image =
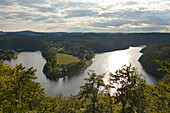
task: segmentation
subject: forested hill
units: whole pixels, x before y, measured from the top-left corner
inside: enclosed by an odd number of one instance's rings
[[[170,43],[166,43],[162,44],[154,44],[147,47],[142,50],[143,54],[140,58],[139,60],[145,70],[148,72],[158,76],[159,77],[163,76],[164,74],[165,73],[158,72],[157,69],[159,68],[156,61],[159,60],[161,60],[162,61],[167,59],[170,58]],[[169,66],[168,67],[169,69]]]
[[[68,50],[70,49],[74,49],[74,47],[78,48],[79,46],[92,49],[95,52],[103,52],[127,48],[130,46],[144,45],[148,45],[156,43],[170,43],[170,33],[139,33],[119,34],[99,33],[64,33],[48,34],[34,35],[15,33],[11,33],[5,34],[1,35],[0,36],[0,48],[3,49],[9,49],[7,48],[14,49],[19,49],[17,48],[28,50],[40,50],[41,48],[42,41],[45,41],[55,43],[60,47],[63,47]]]

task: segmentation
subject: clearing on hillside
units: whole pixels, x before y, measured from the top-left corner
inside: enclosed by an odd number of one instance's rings
[[[61,53],[57,53],[57,64],[61,65],[62,64],[68,64],[73,62],[77,62],[81,60],[77,58],[79,57],[75,57],[71,55]]]

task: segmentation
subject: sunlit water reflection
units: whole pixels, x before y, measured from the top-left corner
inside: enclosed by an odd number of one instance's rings
[[[40,82],[40,83],[45,89],[46,94],[49,96],[53,96],[58,95],[61,91],[65,96],[69,96],[72,92],[72,94],[76,94],[79,92],[81,84],[82,85],[84,85],[85,81],[83,79],[89,76],[88,75],[89,70],[93,70],[98,74],[104,74],[105,72],[104,82],[107,83],[108,81],[109,75],[107,75],[111,72],[114,73],[115,71],[116,70],[122,67],[122,65],[127,64],[128,66],[131,62],[132,66],[137,67],[139,75],[140,74],[141,74],[145,75],[146,79],[149,84],[154,84],[152,83],[157,82],[157,79],[151,75],[147,73],[143,70],[141,65],[138,61],[138,60],[142,54],[142,53],[138,52],[145,46],[141,47],[131,47],[128,49],[109,52],[104,53],[96,54],[96,56],[93,60],[93,64],[87,68],[84,72],[79,74],[72,77],[68,77],[62,78],[57,81],[51,81],[48,79],[46,77],[43,73],[43,71],[42,73],[43,67],[46,61],[45,60],[42,56],[40,51],[32,52],[23,52],[19,53],[18,59],[9,61],[5,61],[6,63],[11,65],[13,68],[16,64],[21,63],[28,68],[32,66],[34,66],[37,70],[36,74],[38,78],[36,81]]]

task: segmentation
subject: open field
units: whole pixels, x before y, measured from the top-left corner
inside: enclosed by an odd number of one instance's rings
[[[81,60],[77,58],[79,57],[75,57],[71,55],[61,53],[57,53],[57,64],[61,65],[62,64],[68,64],[73,62],[77,62]]]

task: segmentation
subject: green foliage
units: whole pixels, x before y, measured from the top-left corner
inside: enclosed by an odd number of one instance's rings
[[[30,51],[41,50],[41,46],[42,44],[41,40],[38,39],[31,36],[24,35],[12,34],[8,34],[10,35],[0,36],[0,48],[3,49],[14,49],[12,50],[22,49],[24,51]]]
[[[84,60],[86,58],[90,60],[92,60],[91,59],[93,55],[93,51],[89,50],[89,52],[83,49],[86,49],[84,48],[81,50],[80,51],[86,51],[78,54],[76,58],[75,55],[72,49],[64,53],[56,53],[58,52],[56,43],[50,42],[44,42],[43,40],[42,51],[43,58],[44,56],[47,61],[43,69],[43,71],[46,75],[46,77],[50,79],[55,80],[61,77],[69,76],[73,76],[73,75],[77,74],[85,69],[87,65],[86,64]],[[60,50],[59,51],[64,49],[62,48],[58,49]],[[79,50],[80,49],[76,49],[76,51],[79,51]],[[80,55],[84,56],[82,57],[78,56]],[[59,44],[60,47],[63,46]],[[79,59],[78,58],[78,57],[82,59],[81,60]]]
[[[141,76],[136,73],[136,69],[130,66],[123,66],[122,69],[117,70],[114,75],[111,72],[109,82],[106,86],[103,81],[103,75],[96,75],[93,71],[89,74],[89,78],[85,78],[86,83],[82,86],[78,95],[71,95],[66,98],[61,94],[57,96],[53,97],[46,96],[44,93],[43,88],[41,88],[40,84],[34,81],[37,77],[35,75],[35,71],[32,67],[26,70],[21,64],[16,66],[15,68],[12,68],[3,63],[0,63],[0,112],[18,112],[18,113],[22,112],[27,113],[27,112],[56,113],[170,113],[170,85],[168,81],[170,80],[169,67],[169,59],[164,61],[157,61],[160,66],[159,70],[167,72],[161,81],[154,85],[147,85],[145,80],[141,78]],[[111,94],[111,90],[115,89],[115,93]],[[105,86],[106,89],[104,91],[102,90]]]
[[[170,86],[165,84],[166,83],[164,83],[160,81],[161,82],[159,82],[154,86],[153,91],[151,94],[152,97],[150,97],[152,101],[151,100],[150,107],[151,107],[150,112],[165,113],[169,113],[170,111],[169,105],[170,103]]]
[[[1,49],[0,50],[0,59],[5,60],[7,60],[16,59],[18,56],[17,52],[11,49],[5,49],[7,50]]]
[[[89,100],[89,105],[87,105],[86,112],[91,112],[95,113],[98,100],[98,94],[100,86],[104,86],[104,83],[102,79],[104,77],[101,75],[97,75],[95,73],[89,74],[89,78],[85,78],[84,80],[86,81],[85,85],[80,87],[81,89],[79,95],[80,97],[78,98],[84,98],[86,103],[87,98],[91,100]]]
[[[159,64],[160,68],[156,70],[161,71],[167,74],[168,75],[170,75],[170,58],[167,59],[163,61],[155,60],[155,61]]]
[[[27,112],[31,111],[38,110],[39,106],[43,99],[44,93],[43,89],[39,84],[39,83],[32,81],[35,79],[36,79],[35,73],[36,69],[35,71],[32,67],[26,70],[25,69],[21,64],[16,66],[15,68],[11,68],[10,66],[7,66],[3,63],[1,63],[0,66],[0,111],[5,112]]]
[[[65,53],[64,49],[62,48],[60,48],[56,51],[58,51],[58,53]]]
[[[157,70],[159,67],[155,61],[156,60],[160,60],[162,61],[169,58],[170,56],[170,45],[169,43],[165,43],[163,44],[156,44],[146,47],[144,50],[143,49],[144,53],[139,60],[142,65],[146,71],[147,71],[154,74],[155,75],[160,75],[158,76],[162,75],[163,76],[164,74],[160,72],[157,71]]]
[[[114,96],[115,102],[116,104],[120,102],[122,105],[121,113],[130,112],[143,112],[145,107],[144,108],[143,101],[145,101],[144,90],[146,86],[146,81],[141,78],[142,77],[138,75],[135,68],[133,67],[124,65],[123,68],[116,71],[115,74],[110,73],[111,79],[110,77],[110,82],[108,87],[116,89],[115,93],[113,94]]]

